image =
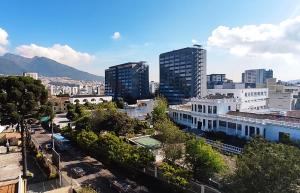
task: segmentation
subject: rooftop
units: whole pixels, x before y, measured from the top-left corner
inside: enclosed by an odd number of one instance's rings
[[[11,153],[7,154],[0,154],[0,186],[7,183],[8,181],[12,181],[18,179],[18,178],[22,171],[21,172],[21,168],[20,164],[22,159],[21,153]]]
[[[291,123],[299,123],[300,125],[300,118],[288,116],[279,115],[271,114],[259,114],[243,112],[233,111],[231,111],[226,114],[230,115],[244,117],[256,119],[266,119],[270,120],[286,122]]]

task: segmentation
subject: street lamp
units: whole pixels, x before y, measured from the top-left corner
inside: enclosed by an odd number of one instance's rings
[[[53,119],[55,118],[50,117],[51,119],[51,123],[52,137],[52,149],[54,150],[55,149],[54,146],[54,138],[53,125]],[[54,106],[52,106],[52,111],[54,114]]]

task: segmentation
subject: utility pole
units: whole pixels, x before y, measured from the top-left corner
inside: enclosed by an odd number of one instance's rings
[[[54,117],[52,118],[53,117],[49,117],[51,118],[51,123],[52,137],[52,147],[54,151],[55,149],[54,144],[55,146],[54,141],[54,135],[53,126],[53,122]],[[54,107],[52,104],[52,111],[54,115]]]

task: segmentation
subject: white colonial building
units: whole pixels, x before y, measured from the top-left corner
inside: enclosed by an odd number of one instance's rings
[[[229,97],[231,97],[240,101],[239,105],[239,110],[243,112],[255,112],[263,110],[267,108],[268,90],[267,88],[244,88],[240,89],[208,89],[208,94],[211,95],[223,95]]]
[[[94,104],[98,104],[104,102],[108,102],[112,101],[112,97],[110,96],[93,95],[74,95],[69,98],[70,102],[70,103],[74,104],[78,103],[81,104],[85,104],[87,102]]]
[[[239,137],[248,139],[252,136],[259,135],[270,141],[279,141],[284,137],[288,137],[293,140],[300,140],[300,118],[283,116],[284,115],[267,113],[266,112],[262,114],[252,112],[252,110],[241,112],[241,108],[244,107],[244,103],[246,103],[242,98],[247,98],[244,91],[243,97],[235,97],[220,95],[211,95],[202,99],[196,98],[192,98],[188,104],[169,106],[169,116],[177,123],[185,126],[189,128],[201,131],[221,131],[229,135],[234,135]],[[260,95],[266,95],[262,90]],[[248,97],[249,93],[246,92]]]

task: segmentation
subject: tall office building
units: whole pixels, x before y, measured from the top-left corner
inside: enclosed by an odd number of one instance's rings
[[[149,95],[149,68],[146,62],[130,62],[110,67],[105,70],[105,94],[111,96],[115,99],[122,97],[125,101],[129,102],[138,99],[146,99]]]
[[[252,70],[247,70],[243,73],[242,74],[242,82],[245,83],[262,84],[266,84],[266,80],[270,78],[273,78],[273,70],[259,69],[250,69]]]
[[[160,84],[159,89],[161,94],[167,98],[169,104],[178,104],[183,102],[183,100],[192,97],[202,97],[206,96],[207,89],[206,62],[206,50],[198,45],[194,45],[193,47],[189,47],[164,53],[159,55],[160,71]]]

